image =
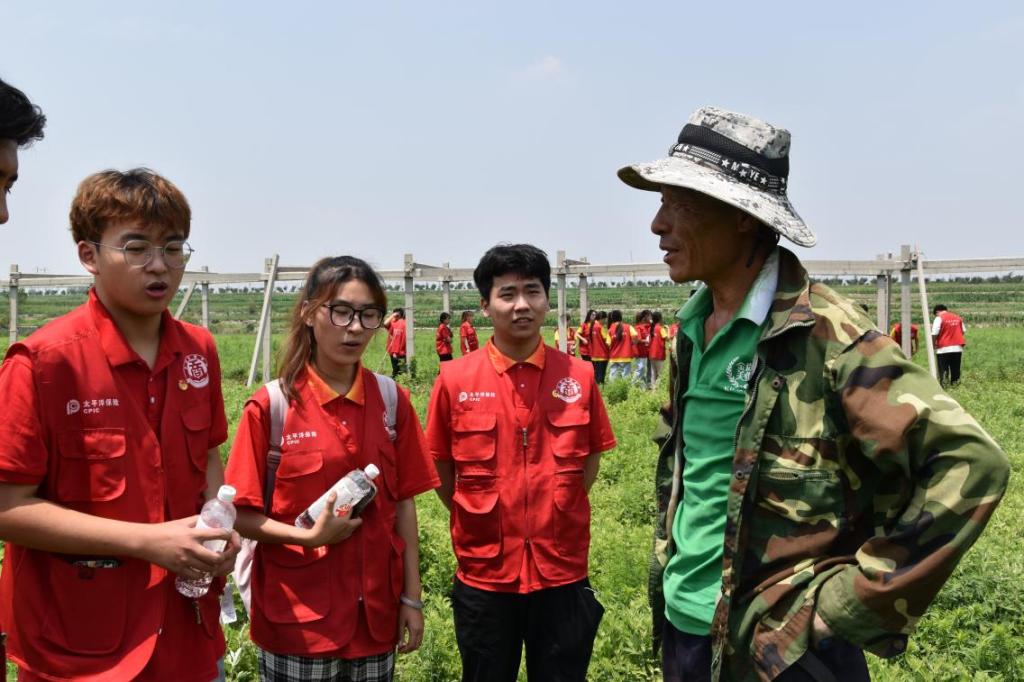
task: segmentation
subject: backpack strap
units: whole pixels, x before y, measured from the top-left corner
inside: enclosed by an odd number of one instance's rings
[[[395,441],[397,437],[397,432],[396,428],[397,420],[397,412],[398,392],[396,382],[390,377],[378,373],[374,373],[385,407],[385,426],[390,440]]]
[[[266,477],[263,494],[264,504],[264,512],[268,516],[275,487],[277,470],[280,464],[284,422],[288,407],[288,401],[285,396],[279,378],[265,384],[270,398],[270,435],[268,448]]]

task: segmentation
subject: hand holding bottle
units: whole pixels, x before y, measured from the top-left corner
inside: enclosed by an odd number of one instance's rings
[[[297,527],[300,535],[300,544],[305,547],[314,548],[338,543],[348,538],[363,523],[361,518],[351,518],[351,507],[346,505],[335,508],[337,493],[332,489],[322,510],[311,528]]]

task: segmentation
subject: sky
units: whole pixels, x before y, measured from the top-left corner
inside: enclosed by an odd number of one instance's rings
[[[20,153],[20,178],[10,198],[11,221],[0,229],[0,269],[16,262],[23,272],[83,274],[68,231],[67,212],[78,182],[96,170],[147,165],[183,189],[192,206],[193,265],[219,272],[258,272],[267,256],[278,253],[282,265],[307,266],[324,255],[354,254],[383,269],[399,269],[407,252],[419,263],[471,268],[487,248],[499,242],[525,242],[595,263],[656,262],[662,257],[649,228],[659,197],[622,185],[615,173],[623,165],[663,157],[694,109],[708,104],[754,115],[792,131],[790,198],[820,242],[798,255],[816,259],[869,259],[914,243],[930,258],[1024,256],[1019,184],[1024,177],[1024,3],[882,2],[495,2],[103,2],[4,0],[0,5],[0,77],[25,91],[49,117],[44,140]]]

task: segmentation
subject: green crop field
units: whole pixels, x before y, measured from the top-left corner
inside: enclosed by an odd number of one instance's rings
[[[997,324],[1022,321],[1021,284],[978,285],[946,282],[947,288],[931,298],[963,314],[970,325],[962,385],[952,393],[1008,452],[1013,468],[1009,491],[982,538],[966,557],[919,626],[906,655],[889,662],[870,657],[873,676],[879,680],[1024,680],[1024,536],[1019,519],[1024,515],[1024,490],[1019,479],[1024,459],[1024,328]],[[600,475],[591,493],[592,511],[591,579],[606,609],[593,654],[589,678],[597,681],[660,680],[659,662],[651,656],[645,583],[653,513],[653,470],[656,452],[649,438],[665,388],[650,393],[620,384],[608,384],[604,393],[620,447],[604,457]],[[421,650],[399,658],[399,680],[433,682],[458,679],[460,668],[447,596],[456,564],[450,547],[446,510],[432,493],[417,499],[427,626]],[[211,314],[223,365],[226,409],[233,430],[249,390],[243,385],[253,345],[252,331],[259,313],[260,295],[249,293],[212,296]],[[688,289],[678,287],[591,288],[591,300],[596,307],[675,309]],[[229,680],[256,680],[256,658],[244,621],[225,626],[229,649],[225,660]],[[426,330],[416,332],[417,377],[406,381],[422,418],[436,365],[432,334]],[[22,304],[22,327],[35,326],[76,304],[84,296],[33,296]],[[387,363],[380,334],[364,356],[370,369],[383,370]],[[293,297],[275,299],[275,331],[280,331]],[[425,292],[416,304],[423,309],[441,305],[438,292]],[[874,289],[863,285],[847,292],[873,305]],[[473,307],[474,295],[464,291],[452,301],[455,308]],[[984,309],[984,318],[972,318],[972,311]],[[0,308],[0,322],[5,321],[6,308]],[[194,301],[189,316],[199,309]]]

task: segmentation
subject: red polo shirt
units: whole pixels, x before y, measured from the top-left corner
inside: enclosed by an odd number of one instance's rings
[[[37,496],[84,513],[130,522],[155,523],[196,514],[203,502],[207,450],[226,441],[227,427],[221,391],[219,362],[212,337],[206,330],[180,322],[164,311],[157,359],[151,370],[131,347],[92,290],[87,303],[11,347],[0,371],[0,391],[5,397],[5,419],[0,421],[0,483],[38,486]],[[178,594],[173,586],[175,576],[155,565],[121,556],[117,568],[77,569],[62,555],[7,544],[0,590],[0,611],[9,633],[8,654],[22,668],[21,680],[44,679],[33,672],[60,677],[97,675],[113,679],[161,680],[170,679],[206,682],[216,675],[216,661],[224,653],[224,640],[218,621],[217,586],[200,601],[203,624],[198,624],[194,603]]]
[[[371,462],[379,465],[378,495],[363,512],[363,524],[345,541],[314,549],[289,545],[260,543],[253,572],[253,605],[251,637],[263,649],[282,654],[358,658],[392,651],[397,643],[398,592],[402,590],[401,540],[395,528],[395,503],[434,488],[440,483],[426,451],[422,430],[406,389],[399,386],[395,442],[389,442],[382,428],[382,415],[366,417],[371,405],[384,409],[371,374],[359,367],[350,390],[341,397],[308,365],[294,386],[302,402],[292,401],[284,425],[282,452],[270,515],[288,525],[307,506],[344,475]],[[263,387],[245,405],[227,467],[226,480],[237,488],[236,505],[264,512],[263,494],[269,433],[269,396]],[[369,425],[380,430],[373,444],[365,444]]]
[[[562,428],[548,426],[549,421],[538,419],[533,407],[541,397],[540,391],[548,353],[561,353],[539,342],[536,350],[521,363],[501,353],[491,340],[485,345],[489,363],[497,376],[497,381],[482,384],[498,389],[471,395],[461,391],[463,380],[459,370],[473,357],[447,362],[434,388],[428,410],[427,439],[432,456],[438,461],[456,461],[456,495],[463,485],[475,485],[480,472],[470,470],[477,465],[453,460],[452,447],[452,430],[453,406],[448,392],[459,393],[460,408],[479,399],[487,401],[500,411],[509,410],[499,421],[511,416],[517,428],[515,432],[498,430],[498,434],[507,432],[511,437],[497,436],[494,445],[497,471],[524,458],[518,433],[533,433],[541,422],[548,433],[525,436],[529,443],[544,442],[544,452],[530,451],[525,457],[534,468],[519,479],[527,482],[532,491],[524,497],[536,496],[539,501],[546,485],[559,486],[557,474],[545,484],[529,475],[530,471],[547,473],[572,467],[574,463],[553,453],[554,443],[551,439],[568,435]],[[587,540],[581,546],[575,545],[573,552],[583,552],[583,573],[564,579],[553,577],[557,571],[540,569],[528,541],[522,554],[521,565],[512,581],[495,582],[469,573],[460,562],[457,577],[466,584],[489,591],[527,593],[565,584],[585,577]],[[583,456],[606,451],[614,447],[616,443],[600,393],[595,386],[591,369],[581,361],[572,359],[573,377],[562,382],[589,382],[589,402],[573,404],[589,414],[583,445]],[[527,509],[516,509],[535,516],[537,528],[549,527],[554,508],[543,504]],[[521,498],[521,491],[512,489],[515,483],[500,473],[492,479],[504,499]],[[453,523],[452,529],[455,545],[459,545],[459,526]],[[576,515],[585,513],[575,506],[573,511],[563,513]],[[505,527],[506,538],[512,536],[512,528]],[[589,519],[589,506],[586,506],[585,519]],[[509,559],[499,557],[498,561],[505,562]],[[484,445],[482,452],[486,452],[489,445]],[[537,535],[533,541],[542,541]]]

